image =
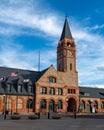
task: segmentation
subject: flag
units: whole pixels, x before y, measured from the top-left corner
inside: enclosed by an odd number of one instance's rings
[[[18,76],[18,72],[13,72],[12,71],[11,76],[14,77]]]
[[[6,78],[5,76],[0,76],[0,82],[5,82]]]

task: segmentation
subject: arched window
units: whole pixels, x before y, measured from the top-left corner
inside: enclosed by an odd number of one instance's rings
[[[88,101],[86,105],[88,105],[86,107],[86,111],[89,112],[91,112],[90,105],[90,101]]]
[[[33,107],[33,100],[32,99],[28,99],[27,102],[27,108],[28,108],[32,109]]]
[[[54,100],[50,100],[49,105],[49,110],[50,112],[54,112],[55,104]]]
[[[40,105],[41,110],[42,109],[46,109],[46,100],[42,99],[44,100],[41,100]]]
[[[104,101],[102,101],[101,104],[101,108],[104,109]]]
[[[96,100],[94,103],[94,107],[98,109],[98,104]]]
[[[60,99],[57,104],[57,108],[60,109],[62,109],[62,101]]]
[[[80,103],[80,110],[86,109],[85,108],[85,103],[86,102],[82,101]]]
[[[49,77],[48,80],[48,82],[51,82],[56,83],[56,78],[54,77]]]

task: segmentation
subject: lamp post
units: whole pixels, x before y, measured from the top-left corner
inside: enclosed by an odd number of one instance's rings
[[[4,119],[6,119],[6,95],[3,95],[4,103]]]

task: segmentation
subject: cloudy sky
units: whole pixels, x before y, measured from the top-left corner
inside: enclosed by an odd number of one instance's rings
[[[48,67],[52,64],[56,67],[56,48],[61,35],[62,30],[65,18],[66,14],[67,15],[72,34],[74,39],[76,43],[77,51],[77,68],[79,75],[79,85],[104,87],[104,0],[0,0],[0,66],[4,66],[8,67],[33,70],[38,70],[39,52],[40,50],[40,69],[42,70]]]

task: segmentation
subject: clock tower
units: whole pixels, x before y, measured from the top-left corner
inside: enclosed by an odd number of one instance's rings
[[[70,27],[69,27],[67,18],[65,18],[65,20],[61,36],[58,44],[57,51],[57,70],[63,72],[70,72],[70,74],[73,70],[75,73],[76,69],[76,46],[70,30]]]

